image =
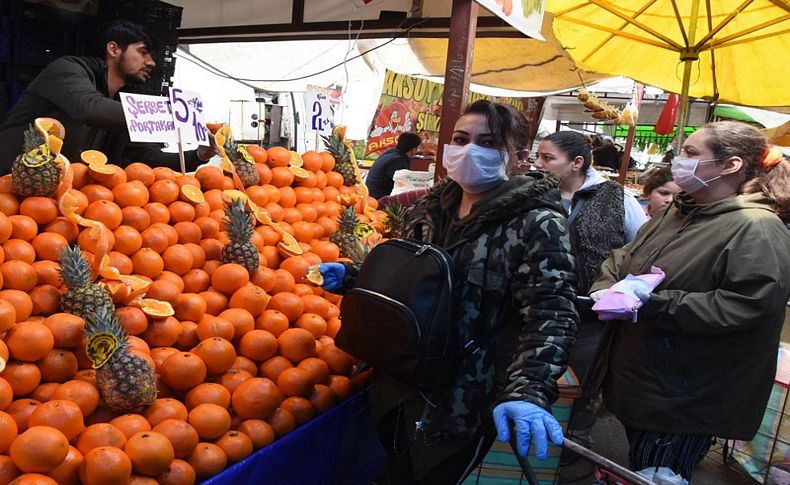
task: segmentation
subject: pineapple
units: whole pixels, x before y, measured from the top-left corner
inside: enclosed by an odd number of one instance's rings
[[[359,241],[358,237],[354,234],[354,230],[358,223],[356,213],[355,207],[352,205],[341,212],[337,220],[338,226],[338,230],[330,236],[330,241],[338,245],[341,255],[348,257],[353,253]]]
[[[96,383],[105,402],[111,410],[121,413],[138,412],[144,407],[153,404],[157,396],[156,377],[154,370],[145,358],[132,354],[128,345],[128,336],[118,320],[113,309],[103,306],[87,317],[85,330],[86,340],[86,352],[96,370]]]
[[[340,129],[337,128],[333,131],[331,136],[322,136],[322,139],[329,153],[335,158],[336,162],[335,170],[343,176],[345,186],[355,186],[358,182],[352,154],[345,142]]]
[[[34,196],[51,197],[55,195],[62,173],[62,166],[45,142],[44,138],[31,124],[24,135],[23,153],[16,158],[12,165],[12,189],[19,197],[30,197]]]
[[[240,199],[234,199],[226,210],[224,223],[226,232],[231,241],[223,247],[221,258],[223,263],[236,263],[245,267],[251,275],[258,269],[260,261],[257,249],[250,241],[254,231],[254,223],[251,215],[244,207],[244,202]]]
[[[387,215],[387,220],[385,226],[386,235],[390,238],[402,238],[406,237],[406,209],[401,203],[394,203],[389,205],[385,208],[385,212]]]
[[[65,247],[60,256],[60,276],[63,283],[67,286],[67,290],[61,295],[60,302],[62,311],[71,313],[85,319],[90,315],[95,314],[99,309],[104,308],[114,311],[115,307],[110,294],[103,286],[93,283],[93,274],[89,263],[84,257],[79,246]]]
[[[247,152],[246,147],[237,144],[232,136],[228,136],[223,147],[227,156],[235,168],[236,172],[245,188],[259,183],[259,175],[256,169],[254,160],[251,155]]]

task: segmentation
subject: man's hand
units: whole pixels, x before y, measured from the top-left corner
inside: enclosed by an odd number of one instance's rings
[[[209,142],[209,146],[200,146],[197,150],[197,155],[200,160],[204,162],[210,160],[214,156],[218,154],[218,148],[213,134],[209,132],[207,134]]]

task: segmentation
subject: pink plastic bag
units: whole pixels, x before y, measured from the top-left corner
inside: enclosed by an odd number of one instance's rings
[[[598,315],[599,319],[603,321],[630,319],[636,323],[638,310],[643,305],[642,301],[631,294],[623,292],[617,289],[617,284],[608,289],[592,308]],[[627,275],[626,280],[638,279],[648,284],[651,290],[656,288],[665,278],[665,273],[659,268],[655,267],[651,267],[651,273],[636,276]]]

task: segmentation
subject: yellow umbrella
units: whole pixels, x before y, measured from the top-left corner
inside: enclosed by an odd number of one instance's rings
[[[781,125],[773,128],[763,129],[763,133],[770,139],[773,144],[777,145],[790,147],[790,121],[789,121]]]
[[[687,96],[750,106],[790,106],[790,94],[785,80],[790,79],[790,2],[786,0],[627,0],[548,0],[546,10],[554,13],[554,33],[581,69],[626,77],[682,95],[678,132],[683,132],[687,115]]]

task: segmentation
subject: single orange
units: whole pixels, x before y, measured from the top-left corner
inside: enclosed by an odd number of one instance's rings
[[[201,358],[194,354],[187,352],[182,352],[173,355],[167,358],[159,370],[166,385],[172,389],[185,391],[192,388],[204,381],[207,373],[207,369],[205,364]]]
[[[127,483],[131,480],[132,466],[129,456],[123,450],[113,447],[99,447],[91,450],[84,457],[79,473],[80,479],[84,485],[105,485],[111,483]]]
[[[248,419],[239,424],[238,431],[248,436],[252,442],[255,449],[261,448],[270,445],[274,440],[274,432],[269,424],[265,421],[261,419]]]
[[[165,436],[170,442],[174,450],[174,456],[180,458],[187,457],[199,443],[199,435],[192,425],[181,419],[166,419],[157,424],[153,430]]]
[[[77,379],[67,381],[56,388],[50,399],[71,401],[78,405],[84,417],[92,415],[98,406],[100,397],[97,388],[91,383]]]
[[[231,417],[226,408],[219,405],[211,403],[203,403],[195,407],[189,412],[188,421],[196,430],[201,439],[216,439],[230,429],[231,423]]]
[[[292,363],[286,358],[280,355],[278,355],[269,359],[260,365],[260,375],[276,382],[279,375],[283,370],[293,367]]]
[[[57,203],[54,199],[45,197],[29,197],[21,201],[19,208],[19,213],[23,215],[31,217],[37,224],[42,225],[48,224],[60,215]]]
[[[283,394],[274,383],[269,379],[256,377],[247,380],[240,384],[232,394],[232,405],[233,409],[237,415],[245,419],[254,418],[265,418],[271,415],[284,398]]]
[[[26,473],[37,472],[46,473],[58,466],[65,460],[69,450],[68,440],[62,432],[49,426],[36,426],[28,429],[19,435],[10,446],[10,456],[17,468]]]
[[[188,418],[188,410],[182,402],[178,400],[170,398],[157,398],[154,403],[145,410],[144,415],[152,427],[166,420],[172,419],[184,421]]]
[[[126,435],[116,427],[109,423],[96,423],[87,427],[80,435],[76,443],[77,449],[84,455],[96,448],[106,446],[121,449],[125,446],[127,439]]]
[[[202,359],[205,364],[208,375],[216,375],[221,374],[231,368],[236,357],[236,352],[232,344],[226,339],[219,337],[212,337],[201,341],[191,352]]]
[[[188,392],[185,398],[185,403],[188,409],[193,409],[201,404],[210,403],[218,405],[226,409],[230,408],[231,400],[231,393],[227,388],[220,384],[216,383],[204,383],[197,386]]]
[[[189,456],[187,461],[193,468],[198,480],[202,480],[217,474],[225,468],[227,464],[227,458],[223,450],[218,446],[212,443],[200,442]]]
[[[316,356],[316,350],[315,339],[309,331],[299,328],[290,328],[281,334],[278,338],[280,354],[289,359],[292,363],[297,363],[306,358]]]
[[[237,431],[228,431],[219,438],[215,443],[218,446],[225,452],[229,463],[235,463],[243,459],[252,454],[253,448],[253,444],[250,438],[246,435]]]

